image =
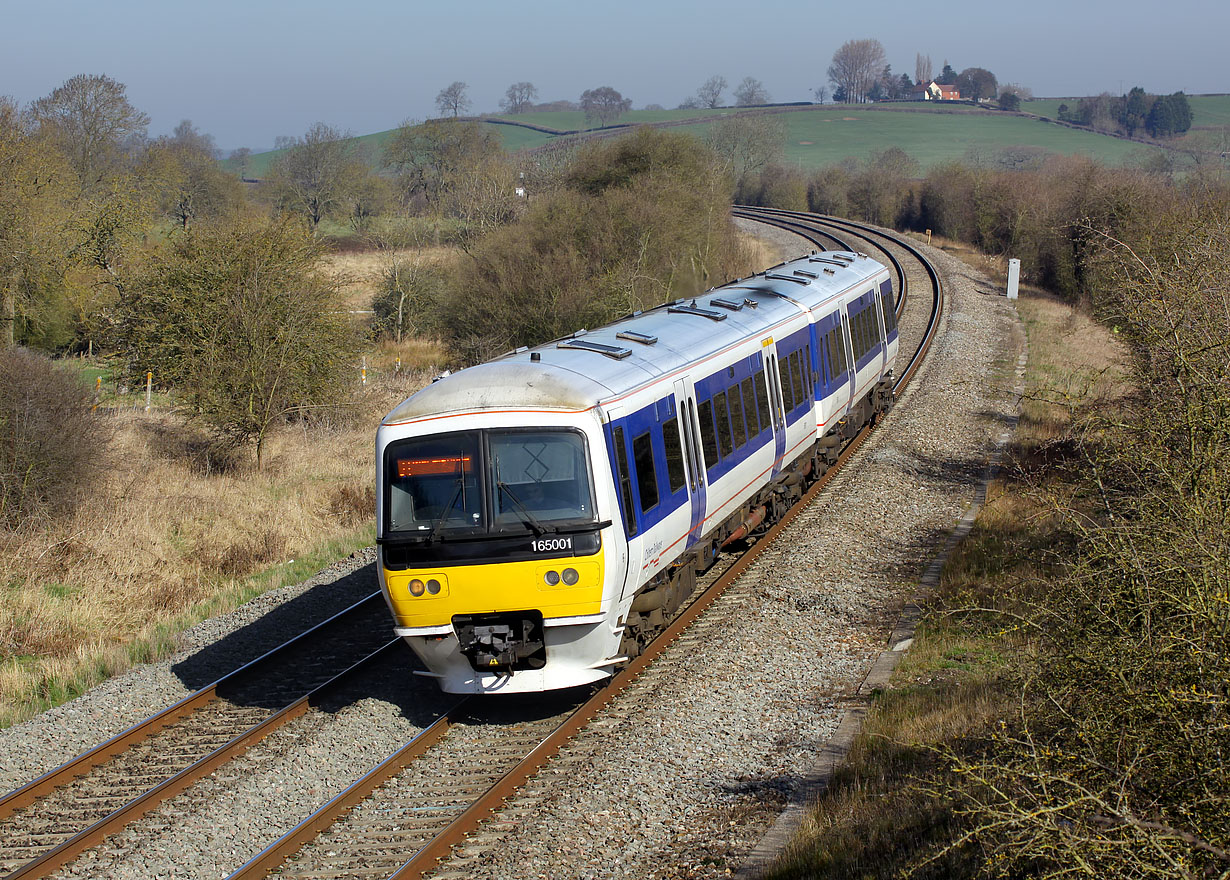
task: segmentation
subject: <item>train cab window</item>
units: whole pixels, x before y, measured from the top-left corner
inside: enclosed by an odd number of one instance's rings
[[[680,434],[678,421],[677,417],[672,417],[663,423],[663,437],[665,445],[665,454],[668,482],[672,495],[681,489],[685,483],[684,457]]]
[[[514,431],[492,430],[487,432],[493,513],[493,528],[524,525],[528,519],[533,523],[594,518],[583,438],[577,432],[556,430],[534,431]]]
[[[626,527],[629,537],[636,535],[638,528],[633,509],[631,482],[630,482],[625,441],[625,433],[623,427],[616,427],[613,432],[614,456],[621,503]]]
[[[741,391],[744,408],[744,412],[747,423],[747,429],[749,437],[756,437],[763,428],[757,424],[756,400],[753,389],[753,381],[751,377],[746,377],[741,384]]]
[[[718,436],[722,457],[728,457],[733,451],[733,447],[727,399],[727,393],[723,391],[714,396],[714,404]]]
[[[633,439],[633,457],[642,513],[655,508],[659,502],[657,480],[652,449],[651,433],[647,431]]]
[[[793,410],[795,405],[789,372],[788,362],[783,362],[779,357],[778,364],[778,372],[785,413]]]
[[[479,432],[460,432],[453,434],[409,439],[390,446],[386,467],[388,475],[388,527],[390,531],[431,533],[451,529],[486,529],[481,473]]]
[[[734,435],[734,448],[743,448],[747,440],[747,432],[744,420],[744,409],[741,392],[741,386],[737,384],[729,389],[728,396],[730,412]]]
[[[771,417],[770,404],[766,387],[764,372],[762,370],[755,373],[754,380],[757,410],[762,431],[771,426]]]
[[[717,436],[714,429],[713,408],[712,400],[705,400],[699,404],[698,413],[703,454],[708,469],[712,469],[719,461]]]

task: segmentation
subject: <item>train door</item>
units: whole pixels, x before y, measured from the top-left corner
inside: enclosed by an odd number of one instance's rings
[[[772,338],[762,342],[763,364],[769,395],[774,435],[774,460],[772,475],[776,476],[780,470],[786,447],[786,429],[785,416],[776,351]]]
[[[691,508],[690,524],[686,544],[689,548],[699,541],[703,529],[707,499],[706,484],[706,467],[702,457],[694,391],[684,379],[674,381],[675,396],[678,405],[679,419]]]
[[[881,355],[880,373],[883,374],[887,364],[888,348],[887,326],[886,319],[884,312],[884,303],[881,295],[873,291],[872,299],[875,304],[875,309],[877,320],[876,326],[880,341]]]
[[[855,402],[855,396],[857,389],[858,364],[854,357],[854,351],[852,345],[848,307],[843,307],[839,313],[839,322],[841,343],[845,349],[849,367],[848,380],[849,384],[848,399],[845,411],[849,413]]]
[[[622,592],[628,596],[637,588],[636,578],[629,573],[640,570],[641,546],[631,490],[632,475],[630,454],[630,439],[622,423],[626,413],[621,406],[606,410],[606,435],[615,491],[615,510],[610,518],[617,523],[621,521],[625,523],[624,532],[628,540],[604,542],[607,583],[622,585]],[[604,598],[614,597],[608,592]]]

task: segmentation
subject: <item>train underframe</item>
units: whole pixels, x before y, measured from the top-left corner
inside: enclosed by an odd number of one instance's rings
[[[701,541],[657,574],[638,591],[622,624],[623,634],[620,653],[631,661],[661,632],[694,592],[698,577],[708,571],[726,549],[740,547],[762,535],[802,498],[803,494],[835,464],[843,450],[863,428],[888,412],[894,403],[893,378],[890,372],[868,392],[834,428],[779,473],[775,480],[746,502]]]

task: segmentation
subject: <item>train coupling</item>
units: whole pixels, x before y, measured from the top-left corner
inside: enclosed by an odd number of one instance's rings
[[[518,611],[454,616],[452,621],[458,640],[460,652],[468,659],[473,669],[480,672],[509,672],[519,670],[543,668],[546,661],[543,619],[540,612]]]

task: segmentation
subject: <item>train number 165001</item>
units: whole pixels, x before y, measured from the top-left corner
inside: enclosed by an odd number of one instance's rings
[[[570,535],[563,537],[557,537],[536,539],[531,542],[532,548],[535,552],[546,552],[566,550],[572,550],[572,539]]]

